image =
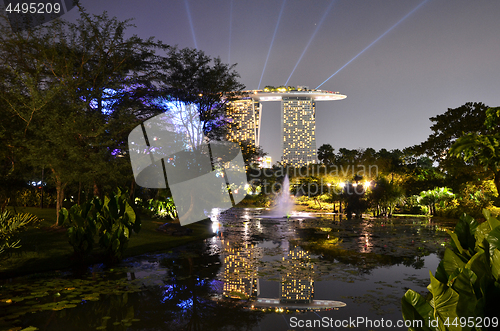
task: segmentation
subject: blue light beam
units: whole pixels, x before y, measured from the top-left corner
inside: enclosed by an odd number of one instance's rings
[[[277,22],[271,42],[266,59],[263,69],[258,86],[258,89],[260,89],[261,82],[266,68],[270,53],[273,46],[274,41],[278,28],[281,18],[283,11],[285,6],[286,0],[284,0],[282,4],[281,8]]]
[[[191,29],[193,39],[194,43],[196,49],[198,49],[196,38],[195,34],[194,27],[191,15],[191,12],[189,7],[188,0],[184,0],[187,13],[189,22]]]
[[[303,57],[310,45],[316,34],[319,30],[321,25],[325,19],[332,6],[335,1],[333,0],[332,0],[327,8],[324,13],[320,21],[312,35],[309,40],[307,44],[297,62],[291,73],[288,78],[285,84],[285,86],[287,85],[290,79]]]
[[[377,42],[397,26],[411,15],[429,0],[425,0],[407,14],[395,24],[386,31],[380,36],[371,43],[355,56],[334,73],[323,82],[315,88],[317,89],[322,86],[322,85],[328,81],[344,68],[348,65],[363,53]]]
[[[232,22],[233,4],[233,0],[231,0],[230,2],[230,6],[229,23],[229,39],[228,58],[228,64],[230,64],[231,60],[231,48],[232,30]]]

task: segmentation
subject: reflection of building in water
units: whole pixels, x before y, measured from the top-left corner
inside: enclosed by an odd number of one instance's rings
[[[298,247],[295,247],[289,250],[287,257],[283,257],[285,270],[281,277],[280,298],[280,303],[312,303],[314,295],[313,265],[310,261],[309,253]]]
[[[229,241],[225,240],[222,244],[223,246],[223,250],[222,254],[224,266],[224,278],[223,295],[226,297],[245,299],[249,297],[256,297],[259,293],[259,284],[257,276],[257,262],[262,256],[262,249],[250,244],[245,244],[241,247],[232,247]]]

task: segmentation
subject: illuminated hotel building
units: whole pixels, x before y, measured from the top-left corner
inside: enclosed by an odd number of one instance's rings
[[[285,165],[298,167],[317,162],[315,135],[316,131],[315,120],[315,107],[316,101],[329,101],[345,99],[346,96],[336,92],[317,90],[311,90],[306,87],[290,88],[283,87],[270,89],[248,91],[249,95],[244,99],[233,102],[232,111],[229,116],[240,127],[230,134],[230,140],[239,141],[247,140],[259,146],[261,123],[261,102],[281,101],[281,137],[282,153],[281,162]]]
[[[296,247],[289,250],[288,256],[284,259],[285,273],[281,276],[280,299],[280,303],[310,303],[313,301],[314,293],[314,286],[313,273],[314,275],[313,264],[309,260],[309,254],[300,248]]]
[[[231,131],[230,140],[235,141],[240,143],[246,141],[255,146],[259,146],[260,128],[260,114],[261,104],[251,98],[246,98],[231,102],[231,106],[229,109],[228,115],[236,125]]]
[[[315,130],[315,103],[312,98],[302,97],[283,97],[281,109],[282,149],[283,153],[282,158],[282,163],[294,166],[303,166],[312,163],[316,163],[317,158],[316,153]]]

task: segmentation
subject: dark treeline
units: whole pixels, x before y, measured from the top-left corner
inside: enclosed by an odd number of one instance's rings
[[[400,150],[351,149],[341,148],[337,150],[330,144],[320,146],[317,153],[320,165],[312,165],[299,169],[288,169],[294,193],[299,193],[303,202],[312,199],[311,205],[322,208],[321,201],[333,203],[333,207],[341,205],[359,214],[371,210],[375,216],[390,215],[395,211],[406,213],[426,213],[456,218],[465,213],[480,217],[482,208],[494,208],[498,203],[498,194],[500,187],[500,113],[497,108],[491,108],[481,103],[467,103],[457,108],[448,110],[443,114],[430,118],[432,134],[423,143]],[[349,193],[351,185],[358,188],[355,194]],[[268,175],[262,182],[274,184]]]

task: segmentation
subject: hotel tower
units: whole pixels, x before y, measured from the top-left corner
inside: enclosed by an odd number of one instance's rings
[[[277,88],[267,87],[263,90],[247,91],[247,96],[233,102],[230,109],[229,116],[236,125],[230,134],[230,140],[239,142],[246,141],[255,146],[260,146],[260,135],[262,102],[281,101],[281,138],[282,152],[281,161],[283,165],[298,167],[317,162],[315,135],[316,131],[315,120],[315,105],[317,101],[329,101],[345,99],[346,96],[336,92],[317,90],[311,90],[306,87],[281,87]]]

